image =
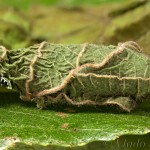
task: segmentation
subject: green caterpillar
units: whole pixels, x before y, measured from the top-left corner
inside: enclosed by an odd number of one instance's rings
[[[150,58],[141,52],[141,48],[135,42],[129,41],[130,42],[121,43],[116,46],[107,46],[91,44],[75,44],[69,45],[57,44],[53,44],[45,42],[26,48],[12,50],[8,50],[2,46],[0,48],[0,74],[2,74],[10,80],[14,87],[18,89],[20,93],[20,98],[27,101],[35,101],[38,107],[42,108],[52,103],[56,103],[59,101],[65,101],[70,104],[79,106],[82,105],[111,105],[109,104],[118,105],[122,109],[128,112],[135,108],[136,105],[148,97],[150,93]]]

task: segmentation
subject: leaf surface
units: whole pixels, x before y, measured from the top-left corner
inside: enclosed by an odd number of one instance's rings
[[[108,141],[113,140],[117,138],[122,135],[129,134],[147,134],[150,130],[150,124],[149,126],[150,118],[150,110],[148,104],[143,104],[139,107],[130,113],[113,113],[116,111],[109,111],[109,107],[105,108],[101,108],[95,107],[91,108],[87,107],[79,108],[66,106],[62,107],[57,106],[53,105],[47,110],[40,110],[30,103],[25,103],[18,99],[18,94],[10,92],[3,94],[1,92],[0,105],[0,143],[1,147],[6,147],[10,145],[15,142],[22,142],[28,144],[48,145],[71,146],[77,146],[86,144],[93,141]]]

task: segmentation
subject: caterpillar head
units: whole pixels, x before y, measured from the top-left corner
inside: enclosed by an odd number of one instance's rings
[[[8,60],[7,55],[7,50],[4,46],[0,46],[0,87],[4,87],[11,88],[11,86],[10,81],[6,78],[4,77],[7,76],[7,70],[9,70],[5,67],[5,63],[6,64]]]
[[[12,89],[11,84],[9,80],[6,78],[2,76],[4,75],[0,75],[0,87],[5,87],[9,89]]]

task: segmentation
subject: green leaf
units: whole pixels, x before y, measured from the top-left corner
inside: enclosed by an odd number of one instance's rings
[[[108,141],[113,140],[117,138],[122,135],[131,134],[145,134],[149,132],[150,112],[150,104],[146,103],[142,105],[138,108],[130,113],[116,113],[116,111],[109,111],[110,107],[105,108],[93,107],[81,107],[81,108],[65,106],[60,107],[59,105],[51,105],[48,110],[40,110],[36,108],[34,104],[23,102],[19,99],[17,93],[1,91],[0,108],[0,144],[2,148],[10,146],[13,142],[19,142],[29,144],[47,145],[70,146],[77,146],[86,144],[93,141]]]

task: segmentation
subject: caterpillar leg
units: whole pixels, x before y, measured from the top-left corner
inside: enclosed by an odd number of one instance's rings
[[[98,101],[89,100],[85,100],[78,102],[74,101],[68,97],[68,96],[63,93],[63,95],[67,102],[70,104],[78,106],[85,105],[93,105],[97,106],[95,105],[99,106],[110,105],[115,105],[119,106],[119,108],[125,111],[129,112],[135,108],[137,104],[136,104],[135,100],[132,99],[128,97],[121,97],[113,98],[113,97],[106,99],[102,101],[96,100]]]
[[[36,102],[38,108],[41,109],[45,108],[47,105],[65,102],[66,101],[69,104],[77,106],[86,105],[104,106],[104,105],[108,106],[106,105],[115,105],[119,106],[119,108],[125,111],[129,112],[135,108],[137,104],[136,104],[135,100],[132,99],[128,97],[121,97],[113,98],[113,97],[106,99],[108,100],[103,101],[99,101],[85,100],[78,102],[75,101],[71,99],[64,93],[60,93],[58,96],[54,97],[49,96],[45,97],[44,96],[42,97],[37,97],[31,100]],[[64,98],[65,100],[64,102]]]
[[[110,104],[119,106],[122,110],[129,112],[135,108],[137,104],[136,103],[135,101],[128,97],[119,97],[115,98],[110,98],[103,103],[103,105],[109,105]]]

